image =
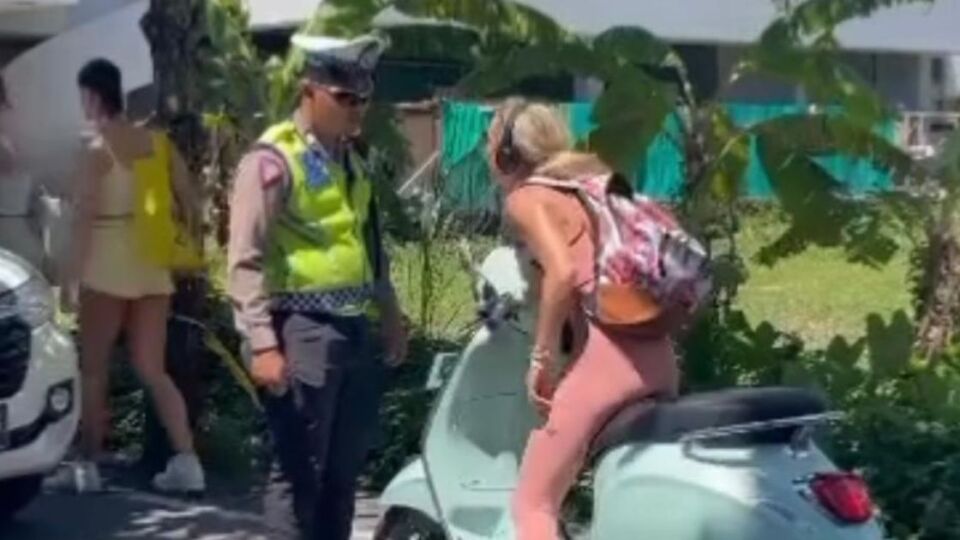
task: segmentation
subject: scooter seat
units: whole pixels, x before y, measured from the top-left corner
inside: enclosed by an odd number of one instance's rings
[[[673,401],[646,400],[630,403],[618,412],[600,431],[591,445],[590,454],[594,458],[612,448],[633,442],[660,443],[676,443],[686,434],[700,430],[801,416],[820,414],[826,411],[826,402],[818,394],[806,389],[786,387],[762,387],[758,388],[741,388],[712,392],[692,394]],[[798,426],[790,426],[721,437],[703,442],[711,446],[735,446],[769,444],[784,444],[790,441]]]

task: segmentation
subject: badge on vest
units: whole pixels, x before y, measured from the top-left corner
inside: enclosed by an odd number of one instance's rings
[[[317,189],[326,185],[330,182],[331,174],[325,158],[317,152],[313,150],[308,150],[304,155],[303,159],[306,173],[306,183],[309,188],[313,189]]]

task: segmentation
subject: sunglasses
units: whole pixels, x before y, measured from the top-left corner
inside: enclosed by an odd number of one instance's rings
[[[370,95],[363,95],[350,91],[339,89],[328,89],[325,90],[339,106],[354,108],[367,105],[370,100]]]

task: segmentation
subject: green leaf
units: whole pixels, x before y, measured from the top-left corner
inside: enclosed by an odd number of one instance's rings
[[[777,240],[759,251],[758,258],[762,264],[772,264],[781,258],[797,254],[811,244],[826,247],[844,247],[849,260],[875,266],[887,263],[898,247],[884,223],[888,215],[874,203],[854,200],[844,196],[843,186],[809,156],[797,152],[779,138],[761,134],[756,142],[761,161],[769,176],[778,201],[790,220],[790,226]]]
[[[435,27],[428,27],[420,25],[406,25],[398,27],[387,28],[384,32],[390,42],[390,56],[401,58],[425,58],[430,59],[443,58],[450,61],[459,62],[469,65],[474,62],[477,51],[481,44],[481,37],[476,31],[451,26]]]
[[[383,0],[325,0],[310,19],[301,27],[300,31],[310,35],[318,34],[341,37],[351,37],[372,31],[373,18],[390,4]]]
[[[728,256],[715,256],[711,262],[714,282],[715,286],[718,290],[735,290],[741,285],[747,281],[748,275],[748,270],[741,259]]]
[[[589,134],[589,148],[597,153],[616,170],[629,171],[643,157],[654,138],[660,133],[675,101],[673,92],[667,86],[651,84],[636,70],[624,70],[619,77],[608,82],[607,88],[597,99],[592,112],[595,129]]]
[[[915,339],[915,329],[908,315],[902,311],[897,311],[888,324],[878,315],[870,315],[867,320],[867,340],[872,373],[877,378],[882,379],[895,377],[903,373],[909,366],[913,353],[913,346]]]
[[[757,143],[761,161],[771,180],[773,189],[784,211],[791,217],[793,225],[799,225],[804,228],[810,238],[829,244],[837,244],[840,239],[840,227],[850,218],[848,205],[834,196],[834,191],[841,188],[840,184],[818,165],[801,154],[794,153],[789,146],[781,144],[777,138],[760,135]]]
[[[582,42],[532,45],[514,49],[504,56],[492,55],[487,58],[457,85],[467,93],[484,96],[501,91],[530,78],[555,75],[563,73],[570,74],[604,76],[609,65]]]
[[[671,47],[647,30],[637,27],[614,27],[597,36],[593,41],[593,49],[602,55],[610,55],[616,58],[622,63],[628,63],[635,66],[642,65],[660,66],[666,59],[671,52]]]
[[[789,148],[794,152],[810,156],[820,156],[840,154],[854,158],[862,158],[871,160],[875,166],[891,172],[897,177],[904,177],[914,169],[912,157],[895,144],[873,130],[867,129],[851,121],[846,116],[837,114],[796,114],[782,116],[754,125],[749,131],[768,140],[776,140],[778,145]]]
[[[215,44],[223,41],[226,30],[227,21],[222,7],[217,4],[222,3],[215,0],[207,3],[206,14],[205,18],[207,26],[207,31],[210,38]]]
[[[951,134],[949,138],[944,143],[940,153],[938,167],[942,173],[943,179],[954,185],[960,184],[960,129]]]
[[[782,19],[773,23],[765,30],[757,44],[749,49],[734,76],[738,77],[744,73],[757,73],[769,75],[802,86],[815,103],[838,106],[854,121],[864,127],[870,128],[892,118],[892,112],[876,92],[867,84],[848,66],[844,64],[837,51],[802,46],[792,31],[788,21]]]
[[[215,129],[224,127],[228,122],[227,116],[221,113],[215,113],[207,112],[202,115],[202,121],[204,126],[210,129]]]
[[[921,3],[932,3],[932,0],[806,0],[792,10],[789,16],[792,26],[802,35],[816,36],[829,35],[842,23],[857,18],[865,18],[882,9],[904,4]]]
[[[866,347],[866,341],[862,338],[852,343],[848,342],[844,337],[836,336],[829,344],[825,352],[825,361],[831,365],[836,366],[843,366],[847,368],[854,368],[862,357]]]
[[[732,203],[739,195],[744,177],[750,161],[751,141],[749,134],[737,127],[727,111],[720,107],[713,107],[710,112],[710,123],[711,127],[710,138],[711,146],[716,149],[716,156],[711,162],[706,174],[706,180],[711,193],[716,200],[723,204]]]
[[[862,388],[868,376],[867,372],[861,368],[861,360],[866,349],[866,340],[861,338],[851,343],[844,338],[838,336],[832,340],[817,363],[810,362],[806,367],[822,387],[827,388],[832,395],[841,397],[841,404],[852,397],[858,389]]]

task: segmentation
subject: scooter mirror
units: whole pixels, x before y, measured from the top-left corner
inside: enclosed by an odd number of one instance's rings
[[[484,277],[480,271],[473,257],[473,254],[469,244],[466,240],[462,239],[458,244],[457,252],[459,261],[464,271],[468,273],[472,279],[482,281],[486,284]],[[482,300],[475,286],[471,286],[471,291],[473,299],[475,303],[480,303]]]
[[[426,390],[437,390],[443,387],[452,374],[459,359],[459,353],[443,352],[445,353],[437,353],[434,357],[432,365],[425,386]]]
[[[500,328],[501,324],[507,324],[516,330],[525,333],[527,332],[515,324],[518,304],[511,296],[506,294],[498,295],[493,291],[491,296],[483,295],[485,296],[478,312],[478,316],[490,332],[494,332]],[[485,294],[488,289],[485,286],[484,290]]]

